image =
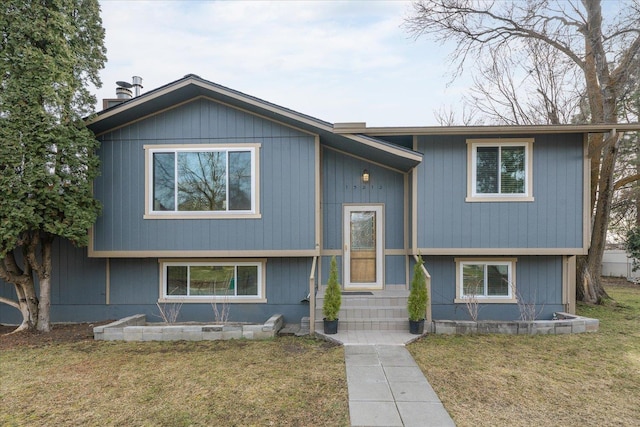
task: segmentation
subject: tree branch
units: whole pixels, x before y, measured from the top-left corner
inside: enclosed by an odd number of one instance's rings
[[[458,1],[444,0],[424,0],[413,4],[414,16],[405,20],[406,27],[416,38],[425,34],[434,34],[438,40],[445,41],[451,35],[458,38],[457,45],[462,51],[462,61],[475,44],[478,50],[482,50],[483,44],[495,48],[492,43],[496,39],[504,41],[513,38],[529,38],[541,40],[563,53],[582,69],[585,65],[584,60],[571,49],[570,45],[554,38],[547,34],[545,24],[540,24],[541,28],[525,27],[509,17],[496,14],[489,11],[491,4],[485,9],[461,6]],[[523,17],[524,21],[531,20],[537,16],[536,10],[527,11],[527,16]],[[561,22],[568,21],[562,17],[547,17],[546,22],[557,20]],[[483,17],[495,21],[495,25],[482,24]],[[585,24],[575,21],[570,25],[584,28]],[[455,57],[461,56],[459,51]]]
[[[634,175],[628,176],[617,181],[614,185],[614,191],[634,182],[640,181],[640,174],[636,174]]]
[[[30,233],[29,240],[27,244],[27,249],[25,255],[29,263],[39,276],[43,277],[45,272],[42,265],[37,258],[37,249],[39,241],[39,234],[36,230],[34,233]]]
[[[3,303],[11,306],[19,310],[20,310],[20,306],[18,302],[4,297],[0,297],[0,303]]]
[[[20,269],[15,260],[14,252],[8,252],[2,260],[0,260],[0,278],[6,282],[13,283],[17,283],[24,279],[24,272]]]

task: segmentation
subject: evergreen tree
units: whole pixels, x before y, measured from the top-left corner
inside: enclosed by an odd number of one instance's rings
[[[426,278],[422,268],[423,262],[421,256],[414,267],[414,272],[411,284],[410,294],[408,300],[408,306],[409,320],[413,321],[417,321],[425,319],[427,302],[428,302],[428,296],[426,286]]]
[[[329,277],[324,299],[323,312],[325,319],[331,321],[336,320],[341,306],[341,291],[338,276],[337,263],[334,255],[331,260]]]
[[[88,244],[87,230],[95,222],[100,210],[99,203],[92,197],[92,181],[97,176],[99,164],[96,154],[97,142],[91,131],[86,128],[83,117],[91,113],[96,99],[89,91],[89,83],[100,87],[99,71],[105,63],[104,32],[97,0],[3,0],[0,12],[0,188],[3,197],[0,206],[0,278],[15,285],[16,299],[4,298],[0,300],[20,310],[24,320],[18,329],[34,328],[44,332],[49,330],[50,287],[52,263],[52,244],[55,238],[64,238],[79,246]],[[37,280],[39,291],[37,295],[35,285]]]

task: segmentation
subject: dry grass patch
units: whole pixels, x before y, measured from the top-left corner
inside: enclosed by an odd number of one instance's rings
[[[343,349],[318,341],[285,337],[269,341],[165,342],[130,343],[105,341],[71,343],[33,348],[15,348],[4,350],[0,362],[0,425],[131,425],[176,426],[199,425],[274,425],[299,426],[348,425],[348,402]]]
[[[568,425],[592,426],[636,425],[640,419],[640,303],[640,286],[611,285],[606,289],[618,303],[595,307],[579,306],[579,314],[600,319],[600,332],[593,334],[547,336],[514,336],[492,335],[460,336],[430,336],[410,346],[409,349],[458,426],[490,425],[495,426]]]

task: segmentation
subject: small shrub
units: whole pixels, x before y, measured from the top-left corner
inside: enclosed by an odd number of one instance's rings
[[[529,300],[525,300],[522,294],[516,290],[515,283],[510,283],[511,288],[512,286],[512,291],[515,295],[521,321],[535,321],[538,317],[544,308],[544,304],[543,303],[539,309],[537,309],[537,302],[536,300],[537,292],[538,291],[534,290],[533,295]]]
[[[156,307],[157,306],[160,313],[160,317],[165,323],[170,324],[175,324],[179,316],[180,311],[182,307],[182,303],[156,303]]]
[[[222,324],[227,323],[229,317],[230,305],[228,301],[228,293],[226,293],[220,305],[221,307],[220,309],[218,302],[212,302],[211,304],[214,315],[214,322]]]
[[[465,302],[465,307],[472,321],[477,322],[481,306],[480,305],[480,301],[478,297],[478,291],[480,288],[481,282],[475,281],[471,287],[471,285],[465,286],[465,294],[463,298]]]
[[[422,271],[423,259],[420,257],[414,268],[414,273],[411,285],[410,294],[408,300],[408,306],[409,320],[413,321],[417,321],[425,319],[425,315],[428,298],[426,286],[426,279],[423,269]]]
[[[337,319],[341,304],[341,291],[338,279],[337,265],[335,256],[333,256],[331,260],[329,277],[324,299],[323,310],[323,314],[326,320],[332,321]]]

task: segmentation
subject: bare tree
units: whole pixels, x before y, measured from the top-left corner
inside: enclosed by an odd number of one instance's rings
[[[614,131],[618,118],[621,94],[640,64],[640,3],[636,0],[618,3],[613,12],[618,13],[603,23],[601,0],[566,0],[561,1],[541,0],[490,2],[479,0],[424,0],[413,3],[413,12],[406,20],[407,29],[416,37],[429,36],[440,42],[453,42],[457,45],[450,58],[456,75],[462,72],[464,65],[472,61],[475,66],[482,57],[499,58],[505,61],[526,46],[535,46],[543,52],[545,48],[554,61],[545,72],[535,54],[521,55],[531,67],[532,73],[542,76],[550,71],[556,78],[559,65],[567,68],[566,72],[579,76],[573,95],[553,96],[541,87],[542,103],[549,123],[561,122],[569,117],[560,113],[574,97],[576,93],[583,93],[586,101],[581,109],[590,122],[612,124],[612,132],[605,134],[591,134],[589,141],[589,155],[591,162],[591,203],[593,219],[589,253],[579,264],[577,293],[580,300],[595,303],[607,295],[600,283],[601,262],[606,240],[608,221],[615,187],[614,170],[622,135]],[[513,96],[520,93],[517,87],[508,84],[502,89],[503,95]],[[555,82],[553,88],[566,90],[565,85]],[[524,114],[527,108],[520,108]]]
[[[535,39],[528,39],[521,43],[522,48],[518,49],[509,56],[504,56],[498,51],[489,52],[489,56],[478,58],[476,71],[472,77],[474,82],[469,94],[464,98],[465,105],[470,105],[475,114],[487,118],[490,122],[513,125],[558,124],[574,121],[581,116],[581,104],[583,87],[576,85],[575,69],[566,66],[566,60],[550,46]]]

